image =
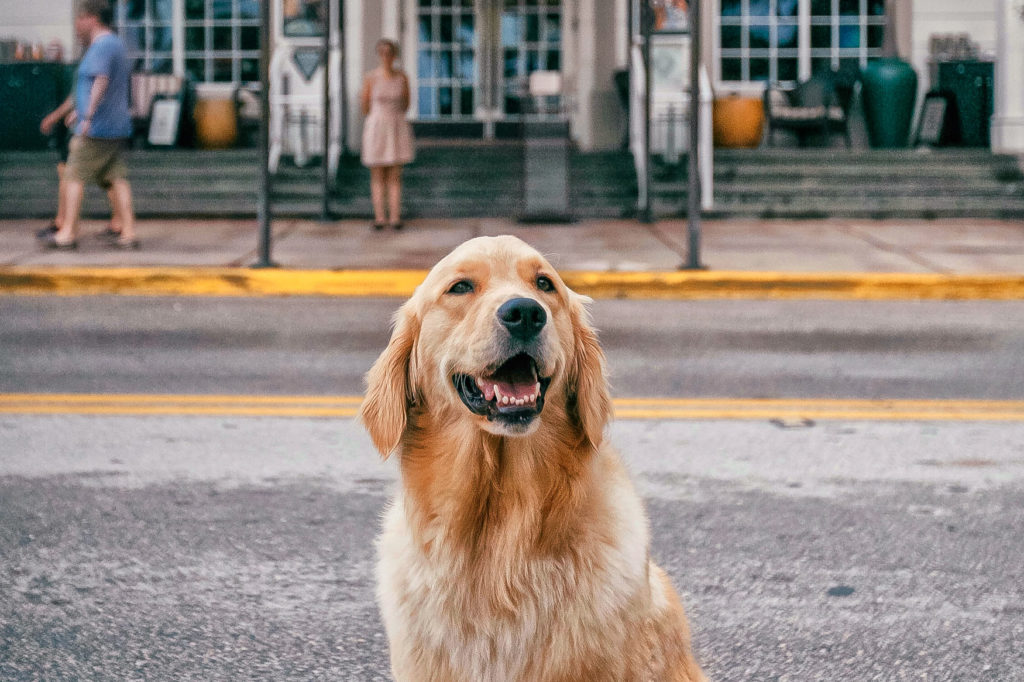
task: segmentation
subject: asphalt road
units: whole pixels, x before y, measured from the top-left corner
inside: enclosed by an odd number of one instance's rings
[[[380,463],[359,425],[350,419],[162,415],[13,414],[0,409],[0,679],[227,680],[387,680],[386,644],[373,601],[373,536],[395,480],[395,463]],[[815,421],[633,419],[617,421],[610,432],[647,502],[653,530],[653,553],[678,585],[691,616],[698,655],[713,680],[1024,680],[1024,422],[947,419],[940,421],[819,420]],[[1023,399],[1024,306],[1018,304],[634,303],[600,302],[595,311],[620,396]],[[0,395],[18,392],[356,394],[361,375],[383,345],[392,301],[0,298]]]
[[[1022,399],[1024,388],[1024,302],[892,302],[726,301],[678,302],[597,301],[592,309],[608,359],[617,396],[769,398],[793,397]],[[244,299],[101,297],[0,297],[0,392],[224,393],[235,394],[361,394],[363,374],[388,340],[388,321],[399,303],[393,300],[278,298]]]

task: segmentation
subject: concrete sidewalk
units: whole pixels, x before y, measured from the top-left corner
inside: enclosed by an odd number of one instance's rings
[[[808,295],[827,282],[835,294],[837,281],[848,293],[869,283],[876,291],[868,297],[918,298],[930,290],[929,298],[1024,298],[1024,221],[975,220],[897,221],[840,220],[810,221],[729,220],[704,222],[702,272],[679,272],[687,260],[686,220],[661,221],[650,226],[631,220],[584,221],[563,225],[526,225],[499,219],[413,220],[400,232],[374,232],[362,221],[321,222],[289,219],[274,222],[273,259],[280,268],[270,272],[248,269],[257,259],[257,224],[251,220],[148,220],[139,222],[140,251],[112,250],[94,236],[103,226],[102,222],[84,221],[76,251],[48,251],[38,248],[33,233],[46,222],[0,220],[0,287],[10,293],[98,293],[81,290],[84,273],[95,283],[102,277],[118,279],[114,290],[124,293],[233,293],[296,294],[321,292],[338,295],[404,295],[435,262],[463,240],[482,235],[514,234],[541,250],[560,271],[569,273],[577,287],[600,296],[707,297],[700,287],[719,296],[748,296],[780,286]],[[167,289],[154,292],[132,289],[130,282],[163,278]],[[232,278],[236,285],[226,288],[201,284],[202,277]],[[335,290],[328,281],[344,275],[357,284]],[[168,284],[172,280],[192,281],[192,290]]]

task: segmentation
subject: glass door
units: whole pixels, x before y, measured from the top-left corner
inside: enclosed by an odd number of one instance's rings
[[[523,114],[523,98],[527,96],[528,74],[538,70],[562,70],[562,0],[413,0],[415,4],[415,116],[420,121],[453,122],[484,122],[484,135],[493,136],[495,122],[519,119]]]

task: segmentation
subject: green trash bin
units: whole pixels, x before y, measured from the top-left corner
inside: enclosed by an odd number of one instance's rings
[[[917,90],[917,74],[907,62],[897,58],[882,58],[870,61],[861,73],[863,107],[870,145],[875,148],[903,148],[908,146],[910,131],[914,113]]]
[[[46,149],[49,139],[39,131],[39,126],[44,116],[52,111],[59,103],[58,85],[65,74],[65,68],[62,64],[39,62],[0,64],[0,149],[15,150],[27,150]]]

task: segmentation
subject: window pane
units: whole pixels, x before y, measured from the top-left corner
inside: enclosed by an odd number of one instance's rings
[[[839,0],[839,15],[847,15],[858,16],[860,12],[860,0]]]
[[[439,110],[440,115],[451,115],[453,111],[452,88],[448,87],[438,88]]]
[[[766,58],[752,58],[750,61],[750,80],[755,81],[761,81],[768,80],[770,75],[769,68],[769,60]]]
[[[529,42],[535,42],[540,41],[539,16],[535,14],[531,14],[526,16],[526,40]]]
[[[560,42],[561,38],[560,21],[560,14],[547,14],[545,22],[546,41],[554,43]]]
[[[432,16],[421,16],[419,19],[419,41],[422,43],[433,42],[433,35]]]
[[[832,69],[832,63],[831,58],[812,58],[811,62],[812,68],[812,73],[817,74],[817,73],[826,72]]]
[[[458,36],[458,41],[466,45],[473,45],[475,38],[475,27],[473,15],[463,15],[460,20]]]
[[[867,4],[868,6],[867,14],[870,16],[884,16],[885,12],[885,0],[868,0]]]
[[[767,24],[761,24],[759,25],[751,25],[749,28],[749,46],[752,48],[768,48],[771,34],[771,27]]]
[[[433,92],[432,88],[425,86],[418,87],[418,109],[419,117],[424,118],[435,118],[437,115],[437,108],[433,96]]]
[[[189,51],[199,51],[205,49],[205,29],[200,27],[186,27],[185,32],[186,44],[185,49]]]
[[[501,17],[501,34],[502,46],[506,47],[518,45],[520,41],[522,22],[522,17],[506,13]]]
[[[741,0],[721,0],[721,16],[726,17],[738,17],[742,15],[742,4]]]
[[[531,50],[527,52],[527,57],[526,72],[531,73],[540,69],[540,59],[539,52],[535,50]]]
[[[738,81],[742,79],[741,59],[736,58],[724,58],[721,60],[722,80],[727,81]]]
[[[832,0],[812,0],[811,5],[811,12],[812,16],[832,16]]]
[[[519,72],[518,57],[519,53],[518,50],[512,49],[506,49],[504,52],[504,70],[503,72],[505,77],[511,77],[516,76]]]
[[[546,69],[551,70],[560,70],[560,50],[549,50],[547,53],[547,58]]]
[[[750,16],[766,17],[770,15],[770,0],[749,0],[749,12]]]
[[[240,43],[241,50],[256,50],[260,49],[259,39],[260,31],[259,27],[251,27],[247,26],[241,28]]]
[[[193,80],[201,82],[206,80],[204,62],[202,59],[187,59],[185,63],[185,68],[189,75]]]
[[[798,59],[794,58],[779,58],[777,64],[778,71],[777,78],[780,81],[794,81],[798,80]]]
[[[231,29],[230,27],[218,26],[213,28],[213,49],[218,50],[229,50],[232,48]]]
[[[459,53],[458,72],[457,77],[464,80],[473,80],[475,76],[475,57],[473,51],[469,50],[464,50]]]
[[[775,31],[777,32],[778,40],[778,47],[797,47],[797,41],[800,40],[800,32],[797,26],[795,25],[787,25],[776,27]]]
[[[884,36],[884,27],[882,26],[872,25],[867,27],[867,48],[878,48],[882,47]]]
[[[441,42],[452,42],[454,39],[453,16],[449,15],[443,15],[439,17],[439,27],[440,33],[439,38]]]
[[[831,46],[831,26],[811,26],[811,48],[827,48]]]
[[[259,64],[258,59],[243,59],[241,62],[241,81],[256,81],[260,80],[259,75]]]
[[[854,26],[844,25],[839,27],[839,46],[842,48],[856,48],[860,46],[860,26]]]
[[[241,19],[259,19],[261,15],[260,8],[260,2],[257,0],[239,0],[238,14],[236,18]],[[317,3],[324,1],[322,0],[317,0]]]
[[[451,53],[447,51],[439,52],[435,56],[437,69],[436,75],[440,78],[451,78],[453,75],[453,62]]]
[[[721,47],[724,49],[739,49],[741,46],[741,28],[738,26],[721,26]]]
[[[474,95],[472,87],[462,87],[460,93],[460,113],[465,116],[472,116],[474,113]]]
[[[417,74],[419,78],[431,78],[434,74],[434,61],[433,54],[428,50],[421,50],[418,55],[417,66]]]
[[[777,0],[776,14],[780,17],[798,17],[798,7],[799,3],[798,0]]]
[[[232,60],[229,58],[216,58],[213,63],[213,80],[216,82],[230,82],[234,80],[232,68]]]

